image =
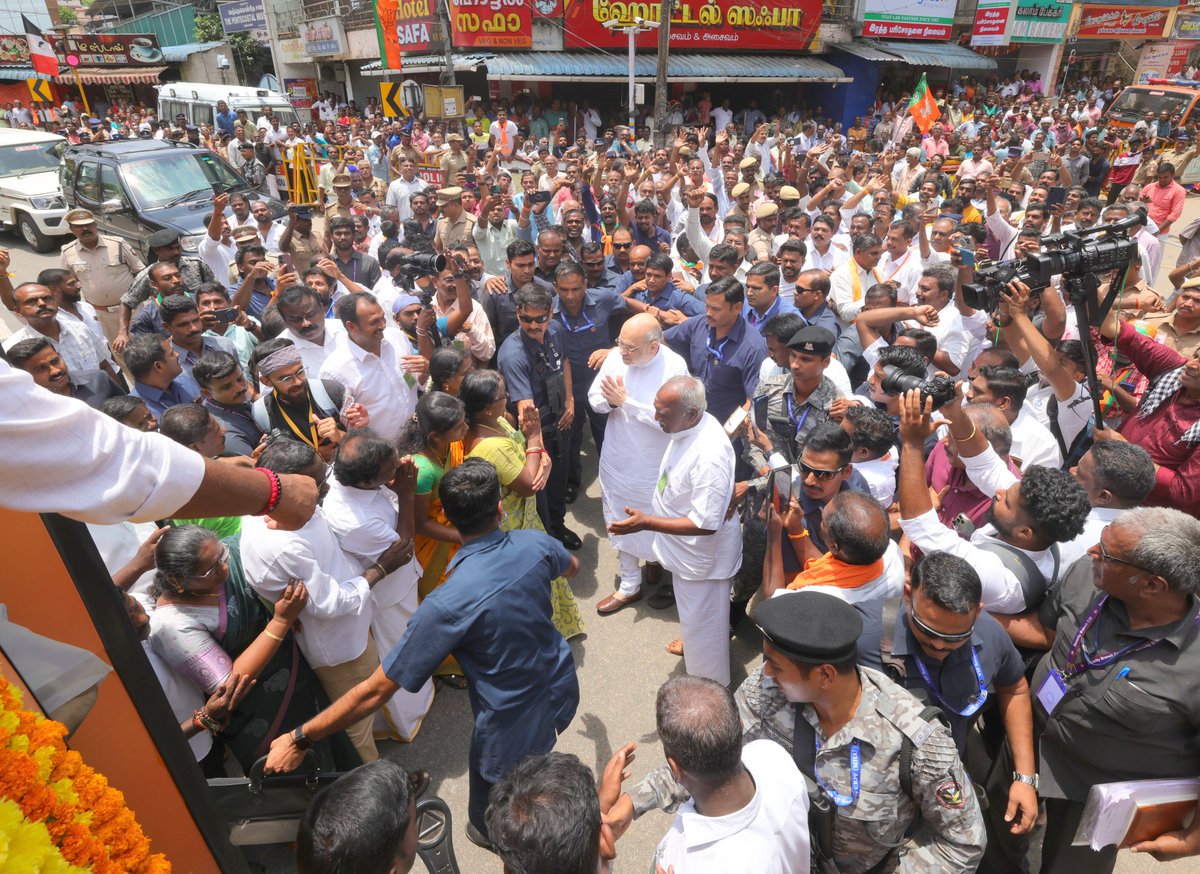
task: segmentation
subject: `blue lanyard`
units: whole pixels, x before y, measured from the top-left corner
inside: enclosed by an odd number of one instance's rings
[[[723,340],[714,348],[712,344],[715,339],[715,330],[709,333],[706,342],[707,350],[712,359],[719,363],[723,362],[722,351],[732,338],[732,334],[728,336]]]
[[[961,711],[957,710],[945,700],[932,681],[930,673],[920,656],[914,654],[914,659],[923,680],[940,704],[952,712],[962,717],[969,717],[976,713],[984,704],[988,698],[987,684],[975,648],[970,647],[970,657],[979,685],[978,694],[969,699],[967,707]]]
[[[581,308],[581,315],[586,323],[575,327],[571,326],[568,320],[566,311],[562,309],[559,310],[560,321],[567,330],[572,333],[578,333],[596,327],[586,312],[586,308]]]
[[[788,416],[795,427],[798,434],[803,426],[811,409],[809,405],[805,405],[802,415],[797,419],[795,413],[793,395],[789,393],[785,396]]]
[[[861,758],[860,743],[857,738],[852,741],[850,748],[851,794],[847,796],[828,786],[820,778],[818,773],[816,777],[818,783],[830,796],[835,805],[839,807],[846,807],[854,804],[860,792],[861,780]],[[814,736],[814,743],[818,753],[821,746],[819,739]],[[817,772],[814,764],[814,774]]]

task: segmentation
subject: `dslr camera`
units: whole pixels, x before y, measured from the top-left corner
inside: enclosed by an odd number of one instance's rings
[[[880,386],[887,395],[899,395],[914,389],[921,392],[922,405],[928,397],[933,399],[933,411],[956,399],[955,381],[944,377],[931,377],[925,378],[909,375],[892,365],[886,365],[883,369],[885,374]]]

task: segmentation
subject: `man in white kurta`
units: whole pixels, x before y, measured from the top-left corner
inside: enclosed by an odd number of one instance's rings
[[[871,234],[862,234],[854,242],[852,256],[831,273],[830,282],[829,305],[835,312],[844,330],[848,329],[863,305],[866,292],[874,285],[885,280],[877,268],[883,249],[880,239]]]
[[[729,602],[732,579],[740,567],[742,555],[741,527],[737,516],[728,514],[734,486],[735,452],[721,424],[707,410],[703,382],[687,375],[669,379],[654,398],[655,417],[671,439],[659,466],[650,515],[626,506],[627,519],[610,523],[609,532],[619,534],[647,530],[655,532],[654,551],[659,563],[672,572],[687,673],[728,685],[730,677],[729,650]]]
[[[371,566],[385,550],[403,536],[413,537],[412,488],[405,491],[397,453],[392,444],[375,434],[354,433],[345,438],[335,459],[330,490],[322,505],[329,527],[338,538],[343,551],[364,570]],[[371,591],[374,608],[370,626],[378,651],[386,654],[399,644],[418,605],[417,584],[422,572],[416,557],[383,578]],[[415,737],[433,701],[434,690],[431,678],[415,694],[400,688],[376,714],[376,729],[408,742]],[[408,518],[402,520],[399,510],[401,500],[406,502]]]
[[[626,505],[650,513],[659,463],[671,439],[655,421],[653,401],[657,392],[668,379],[688,373],[685,359],[661,343],[662,332],[654,315],[636,314],[622,326],[616,350],[608,354],[590,388],[587,401],[596,412],[608,415],[599,469],[605,525],[626,518]],[[620,589],[597,605],[603,615],[641,598],[640,561],[656,562],[653,546],[654,532],[645,531],[622,535],[610,535],[610,542],[618,552],[620,571]]]

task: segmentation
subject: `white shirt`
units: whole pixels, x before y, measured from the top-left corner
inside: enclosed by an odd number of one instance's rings
[[[845,329],[851,324],[863,306],[866,292],[874,285],[883,280],[883,274],[877,269],[870,271],[864,271],[853,258],[849,258],[840,266],[834,270],[830,278],[831,288],[829,296],[829,304],[836,314]],[[857,271],[860,279],[860,297],[854,300],[854,287],[851,271]]]
[[[946,352],[955,367],[950,375],[955,377],[960,370],[966,358],[971,342],[971,336],[964,327],[962,317],[953,300],[938,311],[938,324],[931,326],[925,326],[914,320],[905,322],[906,327],[917,328],[927,331],[936,338],[938,350]],[[930,375],[939,368],[930,364]]]
[[[853,465],[854,470],[863,476],[867,483],[871,495],[886,510],[893,504],[897,487],[896,471],[898,466],[899,452],[893,447],[880,458],[867,461],[856,461]]]
[[[3,341],[3,349],[7,352],[17,343],[26,339],[48,339],[66,364],[70,372],[80,374],[84,371],[100,369],[103,362],[112,362],[106,340],[97,336],[77,319],[66,315],[60,310],[55,318],[60,330],[58,339],[46,336],[27,324]]]
[[[237,247],[232,241],[228,244],[213,239],[205,232],[200,241],[198,247],[198,254],[201,260],[212,270],[215,277],[223,284],[225,279],[230,275],[230,264],[234,262],[237,254]]]
[[[288,328],[281,332],[281,337],[291,340],[299,352],[304,366],[310,378],[317,378],[326,360],[346,334],[344,326],[340,320],[326,318],[325,323],[324,345],[319,345],[300,336]]]
[[[1011,425],[1012,443],[1010,455],[1020,460],[1020,467],[1024,471],[1034,464],[1053,468],[1061,467],[1063,459],[1058,443],[1050,429],[1037,420],[1031,412],[1023,406],[1021,411]]]
[[[64,308],[60,307],[59,315],[64,318],[80,324],[87,328],[101,340],[107,347],[107,339],[102,326],[99,321],[96,311],[93,305],[81,299],[74,304],[82,318],[78,318]]]
[[[924,266],[918,250],[910,248],[903,253],[899,259],[892,259],[891,254],[885,251],[877,267],[877,271],[884,281],[893,281],[899,284],[898,302],[905,305],[911,304],[914,298],[914,292],[920,279]]]
[[[733,490],[735,454],[729,439],[720,423],[706,411],[697,425],[672,435],[659,467],[652,507],[653,515],[672,517],[686,517],[698,528],[715,532],[708,535],[677,535],[655,534],[654,551],[660,563],[679,577],[691,580],[723,580],[731,578],[740,568],[742,557],[742,543],[740,522],[737,516],[726,517]]]
[[[291,579],[304,580],[308,593],[308,602],[300,616],[304,631],[296,639],[304,656],[313,668],[337,665],[356,659],[366,649],[368,632],[373,610],[371,589],[352,561],[342,550],[320,507],[311,519],[296,532],[267,528],[266,517],[248,516],[243,518],[241,548],[245,577],[257,593],[272,604],[278,600]]]
[[[941,523],[933,509],[913,519],[901,519],[900,526],[912,543],[927,553],[933,550],[947,551],[968,561],[975,567],[982,584],[982,601],[986,611],[1004,614],[1023,613],[1027,608],[1025,593],[1018,579],[1003,563],[999,556],[979,548],[978,544],[988,542],[1002,542],[995,528],[989,524],[976,530],[969,541],[963,540],[955,531]],[[989,498],[1018,480],[990,446],[977,456],[961,457],[968,476],[980,491]],[[1053,584],[1056,563],[1049,549],[1038,551],[1022,550],[1037,566],[1046,579]]]
[[[810,851],[808,820],[809,799],[804,778],[789,753],[772,739],[758,739],[743,747],[740,758],[756,784],[754,795],[745,807],[733,813],[712,817],[696,812],[694,799],[689,799],[678,810],[670,829],[656,848],[654,863],[662,870],[674,869],[682,874],[727,874],[731,872],[754,872],[758,874],[807,874],[810,870]]]
[[[195,495],[204,477],[205,461],[198,453],[156,433],[143,433],[122,424],[75,399],[57,395],[36,385],[29,374],[0,361],[0,506],[24,512],[56,512],[86,522],[110,524],[128,520],[138,522],[169,518]]]
[[[1118,516],[1124,510],[1120,508],[1092,507],[1086,520],[1083,532],[1071,541],[1059,544],[1061,573],[1063,573],[1077,560],[1085,555],[1089,549],[1099,543],[1102,530]]]
[[[382,339],[380,354],[376,356],[349,339],[339,342],[321,368],[319,376],[340,382],[348,392],[347,403],[360,402],[366,409],[370,418],[370,428],[388,440],[396,440],[408,424],[416,408],[418,380],[405,371],[401,358],[414,354],[406,336],[396,331]]]
[[[397,207],[400,222],[406,221],[412,217],[412,212],[409,200],[412,194],[424,191],[429,187],[427,183],[417,175],[411,180],[405,180],[402,176],[398,176],[389,186],[385,198],[385,204]]]
[[[807,243],[807,252],[805,260],[802,266],[802,271],[813,270],[823,270],[831,273],[843,264],[850,258],[850,254],[847,250],[837,247],[831,242],[827,251],[823,256],[816,248],[809,239]]]

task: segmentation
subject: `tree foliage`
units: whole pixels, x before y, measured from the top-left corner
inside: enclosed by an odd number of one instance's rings
[[[240,82],[252,85],[257,83],[263,72],[264,61],[268,58],[265,48],[258,43],[247,32],[225,34],[219,13],[215,12],[196,15],[194,34],[197,42],[228,41]]]

